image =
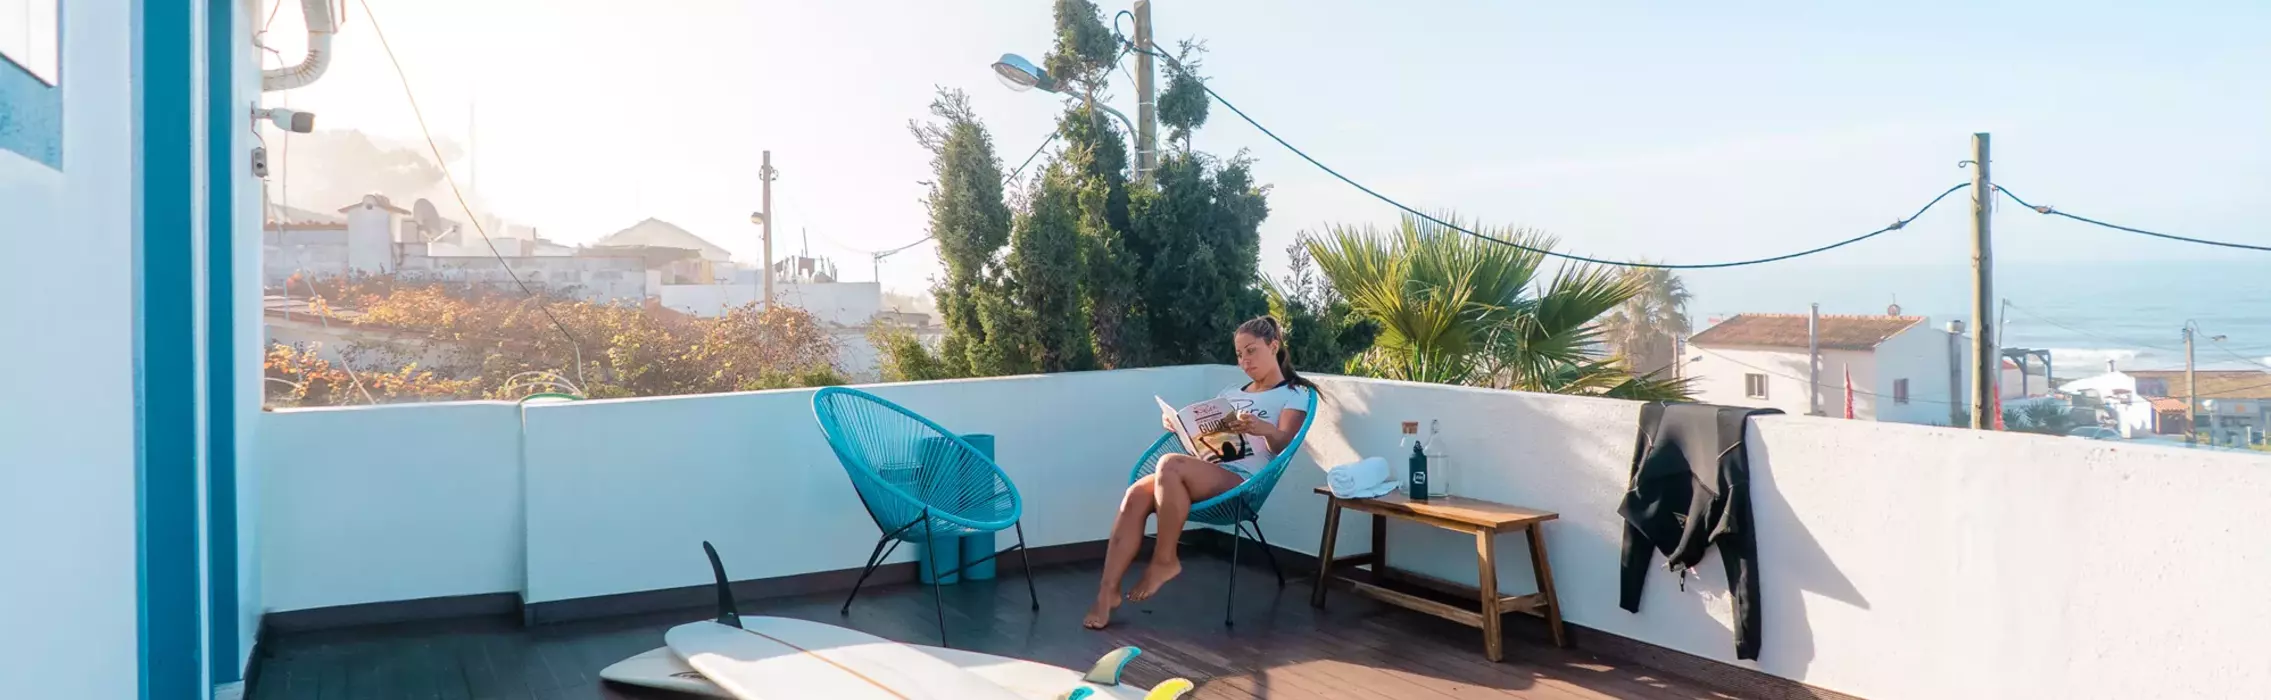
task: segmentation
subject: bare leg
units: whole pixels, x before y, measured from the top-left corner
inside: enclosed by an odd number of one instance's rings
[[[1145,600],[1155,595],[1166,582],[1180,573],[1178,547],[1179,535],[1186,523],[1192,503],[1222,494],[1241,482],[1244,478],[1216,464],[1193,457],[1177,455],[1162,462],[1155,488],[1158,523],[1158,540],[1152,560],[1130,597],[1135,600]]]
[[[1083,626],[1092,629],[1101,629],[1109,624],[1111,613],[1121,602],[1121,581],[1139,553],[1145,524],[1155,507],[1154,483],[1159,476],[1155,474],[1140,479],[1128,489],[1110,534],[1104,570],[1095,604],[1084,619]]]

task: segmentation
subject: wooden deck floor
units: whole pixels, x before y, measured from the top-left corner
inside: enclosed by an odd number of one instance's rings
[[[1492,664],[1482,657],[1478,631],[1337,592],[1325,611],[1309,607],[1307,580],[1291,581],[1281,592],[1265,568],[1239,570],[1237,627],[1221,625],[1226,563],[1193,555],[1182,577],[1151,602],[1123,606],[1116,625],[1099,633],[1080,628],[1078,620],[1093,595],[1098,564],[1042,567],[1038,571],[1041,611],[1031,612],[1023,577],[1007,569],[999,580],[946,587],[948,633],[955,647],[1084,669],[1106,650],[1132,644],[1146,651],[1127,671],[1127,680],[1147,686],[1174,675],[1201,681],[1195,697],[1231,699],[1316,698],[1371,700],[1646,698],[1664,700],[1732,697],[1651,670],[1545,644],[1528,625],[1511,625],[1505,663]],[[711,616],[707,609],[593,620],[526,628],[512,618],[465,619],[275,635],[267,643],[254,700],[298,698],[325,700],[536,698],[678,700],[687,696],[604,684],[596,675],[607,664],[662,645],[664,631],[672,625]],[[909,643],[939,643],[929,588],[899,585],[864,591],[849,617],[839,617],[840,594],[743,602],[743,614],[797,617],[840,624]]]

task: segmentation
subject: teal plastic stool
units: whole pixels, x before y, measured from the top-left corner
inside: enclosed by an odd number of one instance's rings
[[[963,580],[989,580],[995,577],[994,561],[987,561],[970,567],[967,563],[993,554],[997,543],[993,532],[984,534],[942,539],[938,542],[938,555],[934,561],[930,551],[919,542],[913,544],[918,563],[919,581],[926,585],[932,584],[951,585]],[[960,437],[988,459],[993,459],[995,452],[995,436],[988,434],[965,434]],[[940,580],[937,575],[940,569],[953,573]],[[944,453],[925,448],[923,454]],[[926,442],[945,438],[925,438]]]
[[[992,580],[996,573],[995,560],[977,561],[994,555],[998,548],[997,533],[989,532],[969,535],[959,538],[959,565],[966,567],[958,575],[962,580]],[[996,459],[995,436],[990,434],[972,434],[961,436],[989,460]]]

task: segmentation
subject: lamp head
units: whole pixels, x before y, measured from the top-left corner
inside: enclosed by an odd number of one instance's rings
[[[1057,88],[1054,79],[1044,70],[1022,57],[1015,54],[1004,54],[992,67],[1004,85],[1016,91],[1024,91],[1037,88],[1047,92],[1056,92]]]

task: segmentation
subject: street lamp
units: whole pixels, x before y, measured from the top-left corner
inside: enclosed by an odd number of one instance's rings
[[[1156,110],[1152,60],[1157,53],[1152,43],[1151,0],[1133,0],[1131,9],[1114,16],[1114,35],[1118,37],[1118,16],[1127,16],[1133,19],[1133,38],[1119,38],[1137,54],[1137,69],[1134,76],[1140,122],[1132,121],[1124,114],[1096,101],[1094,84],[1081,92],[1085,104],[1092,108],[1100,108],[1120,121],[1129,133],[1135,157],[1134,173],[1139,180],[1155,168],[1157,163]],[[1005,54],[992,67],[1004,84],[1013,90],[1021,92],[1037,88],[1047,92],[1066,94],[1065,86],[1043,69],[1015,54]]]
[[[1004,54],[1001,59],[993,64],[993,69],[1002,83],[1014,91],[1023,92],[1038,88],[1046,92],[1061,94],[1078,94],[1087,105],[1105,112],[1118,120],[1128,132],[1133,147],[1140,154],[1143,150],[1136,125],[1123,113],[1107,105],[1095,101],[1091,92],[1074,93],[1069,91],[1045,70],[1016,54]],[[1139,163],[1136,175],[1141,178],[1143,170]]]
[[[1023,92],[1037,87],[1047,92],[1059,92],[1054,80],[1045,70],[1016,54],[1005,54],[992,66],[1001,82],[1014,91]]]

